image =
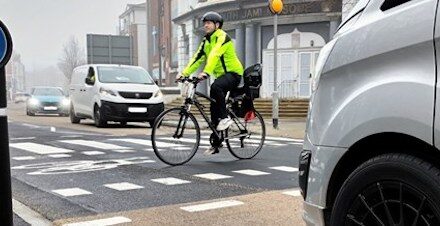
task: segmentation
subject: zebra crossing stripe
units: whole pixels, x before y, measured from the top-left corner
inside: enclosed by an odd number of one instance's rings
[[[301,143],[304,141],[301,139],[287,138],[281,137],[277,137],[267,136],[265,138],[268,140],[281,141],[292,142],[296,142]]]
[[[125,149],[129,149],[128,147],[124,147],[117,145],[100,142],[95,141],[83,140],[61,140],[60,142],[77,145],[85,146],[99,149],[106,150],[116,150],[114,149],[120,150]]]
[[[298,168],[283,166],[278,166],[274,167],[270,167],[268,168],[281,171],[288,172],[298,172]]]
[[[55,147],[47,145],[44,145],[30,142],[27,142],[23,143],[14,143],[9,145],[14,148],[19,149],[38,154],[44,155],[55,154],[59,154],[72,153],[75,151],[73,150]]]
[[[158,137],[157,139],[169,141],[179,142],[190,143],[194,143],[194,144],[196,143],[196,139],[184,138],[175,139],[170,137]],[[200,140],[200,144],[203,145],[210,145],[210,142],[205,140]]]
[[[301,192],[298,190],[289,190],[291,191],[287,191],[283,192],[283,194],[291,196],[297,197],[301,196]]]
[[[66,188],[68,189],[63,189],[53,190],[51,191],[65,197],[79,196],[84,195],[88,195],[92,194],[91,192],[78,188]]]
[[[133,139],[127,138],[125,139],[111,139],[109,140],[116,141],[122,141],[124,142],[137,144],[147,146],[152,146],[152,142],[150,140],[138,139]],[[181,147],[181,145],[178,145],[170,143],[156,141],[156,144],[159,146],[177,147]]]
[[[79,222],[75,223],[65,224],[62,226],[92,226],[96,225],[103,226],[107,226],[125,223],[131,223],[132,221],[131,219],[124,217],[119,216],[117,217],[116,217],[101,219],[89,221]]]
[[[233,200],[226,200],[228,201],[223,201],[208,203],[196,205],[181,207],[179,208],[181,209],[188,212],[198,212],[216,209],[230,207],[241,205],[245,204],[244,203],[239,201]]]

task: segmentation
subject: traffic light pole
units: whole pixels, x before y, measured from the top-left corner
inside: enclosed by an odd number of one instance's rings
[[[0,185],[0,219],[1,225],[13,225],[12,203],[11,180],[10,166],[9,145],[8,129],[6,109],[7,105],[6,96],[6,83],[5,66],[11,56],[12,50],[12,40],[6,27],[0,20]]]
[[[279,109],[279,105],[278,84],[277,77],[278,75],[278,57],[277,52],[278,54],[278,48],[277,44],[278,40],[278,14],[275,14],[274,19],[274,82],[273,103],[273,128],[278,129]]]

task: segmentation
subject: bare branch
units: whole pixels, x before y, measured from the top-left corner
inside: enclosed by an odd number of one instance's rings
[[[74,68],[75,68],[82,65],[86,63],[85,58],[84,52],[84,48],[82,48],[78,42],[78,40],[73,36],[71,36],[69,40],[63,47],[62,55],[58,61],[58,66],[68,81],[68,83],[70,83],[72,75]]]

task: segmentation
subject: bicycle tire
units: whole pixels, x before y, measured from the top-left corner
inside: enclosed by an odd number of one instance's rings
[[[261,125],[261,134],[260,143],[259,143],[257,148],[247,155],[244,154],[244,150],[240,150],[233,146],[230,139],[226,140],[227,147],[231,154],[235,157],[239,159],[251,159],[257,155],[261,150],[264,144],[266,133],[265,124],[263,118],[259,112],[255,110],[254,111],[256,117],[252,120],[258,120],[260,125]],[[228,137],[232,135],[233,125],[235,125],[235,122],[232,126],[225,131],[225,136]],[[249,137],[244,140],[251,138]]]
[[[169,165],[174,166],[181,165],[186,163],[192,159],[197,151],[200,143],[200,129],[197,121],[193,114],[181,108],[173,108],[168,110],[161,113],[156,119],[152,128],[152,132],[151,137],[152,145],[155,155],[163,162]],[[185,116],[192,121],[194,125],[195,137],[195,144],[191,150],[184,158],[183,160],[177,161],[172,161],[165,155],[166,151],[174,152],[179,151],[178,146],[171,144],[170,149],[165,151],[158,147],[158,144],[166,144],[158,140],[160,140],[159,136],[158,131],[162,126],[165,117],[174,112],[178,112],[181,117]],[[180,121],[179,117],[179,121],[177,125],[173,125],[171,121],[171,125],[167,125],[165,126],[170,127],[170,131],[173,131],[173,128],[177,129],[177,127]],[[191,139],[194,139],[194,135],[190,135]],[[176,142],[180,139],[173,138]],[[187,125],[185,123],[185,130],[187,129]],[[188,137],[184,139],[189,139]],[[187,143],[186,141],[183,143]]]

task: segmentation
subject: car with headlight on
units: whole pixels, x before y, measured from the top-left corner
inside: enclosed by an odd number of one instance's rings
[[[159,114],[164,111],[164,101],[162,92],[146,70],[141,67],[124,65],[98,64],[82,65],[74,69],[69,90],[71,99],[70,118],[72,123],[80,123],[80,119],[93,119],[97,127],[105,127],[108,121],[117,122],[124,125],[128,122],[148,122],[151,126]]]
[[[28,99],[26,103],[26,111],[27,115],[32,116],[36,114],[57,114],[63,116],[68,116],[69,112],[70,102],[69,98],[65,96],[65,94],[61,88],[57,87],[32,87],[31,95]]]
[[[308,225],[440,225],[440,81],[439,77],[440,25],[440,11],[438,7],[438,0],[360,0],[338,29],[332,40],[322,48],[317,61],[312,83],[312,93],[303,149],[299,161],[299,184],[305,201],[303,218]]]

